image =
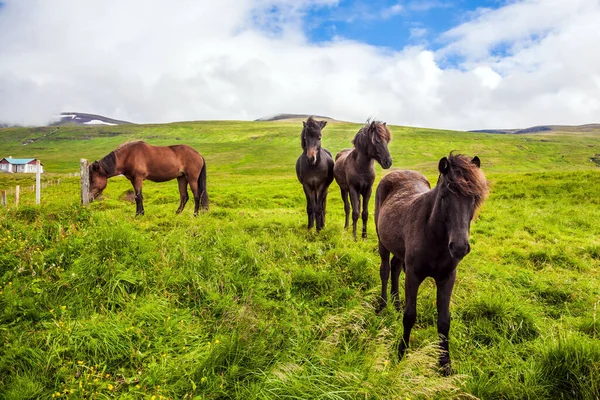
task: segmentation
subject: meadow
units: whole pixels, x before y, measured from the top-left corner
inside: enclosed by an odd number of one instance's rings
[[[600,132],[547,132],[524,135],[485,134],[391,126],[393,168],[420,170],[436,185],[438,160],[453,150],[480,158],[492,191],[471,228],[472,252],[460,263],[451,306],[450,348],[455,374],[444,378],[437,370],[435,287],[430,279],[421,286],[418,299],[418,316],[407,357],[397,360],[397,348],[402,332],[402,315],[390,306],[377,316],[374,311],[380,286],[372,200],[367,239],[355,242],[343,226],[343,206],[336,182],[330,186],[325,229],[319,234],[306,230],[305,199],[293,171],[300,149],[301,121],[273,122],[207,121],[154,125],[18,128],[0,129],[0,157],[40,157],[47,172],[43,179],[62,177],[62,184],[45,189],[38,207],[33,193],[23,193],[20,205],[0,209],[0,399],[66,398],[231,399],[437,399],[460,398],[505,399],[596,399],[600,397],[600,169],[592,160],[600,151]],[[177,182],[144,183],[145,215],[136,218],[130,183],[123,177],[111,178],[101,200],[81,208],[78,178],[65,175],[79,170],[79,159],[98,160],[122,143],[139,138],[155,145],[188,143],[206,158],[210,210],[194,218],[191,202],[179,216]],[[361,125],[331,121],[323,131],[323,146],[334,154],[347,146]],[[33,176],[1,174],[0,190],[33,183]],[[387,172],[376,165],[378,180]]]

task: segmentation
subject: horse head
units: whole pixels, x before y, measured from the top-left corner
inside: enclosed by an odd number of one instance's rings
[[[92,201],[100,195],[107,185],[108,178],[99,162],[95,160],[89,167],[89,179],[90,183],[89,192],[89,200]]]
[[[487,195],[488,191],[488,186],[484,175],[480,168],[480,161],[477,156],[472,159],[462,155],[455,155],[451,153],[449,157],[444,157],[439,161],[438,168],[440,175],[438,182],[438,199],[444,227],[448,235],[448,249],[452,258],[460,260],[470,252],[469,238],[470,234],[470,224],[477,210]]]
[[[374,159],[385,169],[391,168],[392,163],[392,158],[388,148],[388,144],[391,140],[391,134],[385,122],[374,121],[370,122],[367,121],[367,123],[359,132],[356,136],[353,142],[356,148],[365,153],[370,157]]]
[[[308,161],[311,165],[316,165],[318,161],[318,156],[320,151],[322,134],[321,131],[326,125],[328,121],[319,121],[315,120],[310,116],[307,121],[303,121],[303,128],[301,136],[303,150]]]

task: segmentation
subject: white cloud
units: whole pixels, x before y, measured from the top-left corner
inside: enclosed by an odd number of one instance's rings
[[[396,52],[341,38],[320,45],[308,42],[301,17],[314,7],[335,7],[334,0],[223,0],[209,3],[188,0],[166,3],[161,0],[130,1],[106,0],[73,1],[63,0],[8,0],[0,12],[0,121],[28,124],[42,124],[61,111],[90,112],[136,122],[159,122],[206,119],[252,119],[280,112],[313,113],[361,122],[369,115],[397,124],[462,129],[521,127],[550,123],[585,123],[598,121],[600,114],[600,33],[596,26],[600,18],[600,6],[596,0],[532,0],[513,2],[497,10],[480,10],[471,19],[445,33],[446,47],[437,51],[423,47],[407,47]],[[454,67],[441,67],[443,60],[458,57],[463,61]]]
[[[387,19],[400,14],[404,11],[404,8],[402,4],[398,3],[395,4],[383,10],[381,14],[382,18]]]

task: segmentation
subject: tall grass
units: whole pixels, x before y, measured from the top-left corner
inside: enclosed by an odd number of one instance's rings
[[[437,372],[435,286],[429,279],[422,285],[418,300],[418,318],[406,359],[397,360],[397,348],[402,332],[402,315],[389,307],[379,316],[373,310],[380,289],[375,235],[357,243],[343,228],[343,206],[335,183],[330,190],[326,228],[319,234],[307,231],[301,185],[295,180],[292,167],[300,151],[298,125],[227,122],[140,126],[136,127],[65,128],[46,138],[43,129],[0,130],[0,136],[14,157],[20,156],[19,140],[39,136],[35,143],[48,170],[76,171],[78,158],[100,158],[123,140],[138,137],[155,143],[180,141],[193,144],[207,157],[211,210],[193,218],[191,206],[177,216],[178,193],[175,182],[144,184],[146,216],[135,218],[135,207],[127,195],[131,184],[121,177],[111,179],[102,199],[85,208],[78,206],[78,178],[69,178],[42,193],[42,206],[34,206],[34,196],[23,195],[21,207],[0,208],[0,397],[10,399],[41,398],[203,398],[276,399],[481,398],[485,399],[598,398],[600,365],[598,309],[600,305],[600,246],[599,171],[583,155],[598,152],[596,136],[499,136],[395,127],[392,150],[395,166],[421,169],[435,182],[436,160],[453,150],[480,156],[493,191],[472,227],[472,252],[460,265],[453,299],[450,349],[456,374],[446,379]],[[334,152],[348,145],[358,126],[333,123],[324,132],[324,145]]]

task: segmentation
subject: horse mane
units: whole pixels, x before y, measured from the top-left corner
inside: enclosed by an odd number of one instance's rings
[[[304,131],[319,131],[321,130],[321,126],[320,122],[316,120],[311,116],[310,116],[305,123],[306,124],[303,130]]]
[[[391,133],[384,122],[372,120],[368,119],[365,124],[358,132],[355,136],[352,142],[355,148],[363,149],[367,146],[370,132],[374,130],[374,133],[378,136],[380,140],[388,142],[391,140]]]
[[[449,166],[448,174],[443,175],[446,186],[452,192],[457,192],[463,196],[475,198],[475,209],[479,208],[489,193],[489,189],[487,181],[484,174],[480,168],[472,162],[471,158],[461,154],[455,154],[451,152],[448,158]]]
[[[118,153],[125,148],[138,143],[144,143],[140,140],[131,140],[133,141],[128,141],[121,144],[113,151],[106,156],[100,160],[96,162],[99,167],[100,171],[105,175],[111,175],[115,173],[116,165],[116,158]]]
[[[99,170],[101,171],[103,175],[110,175],[114,173],[116,166],[116,155],[114,150],[100,160],[95,162],[99,166]]]

